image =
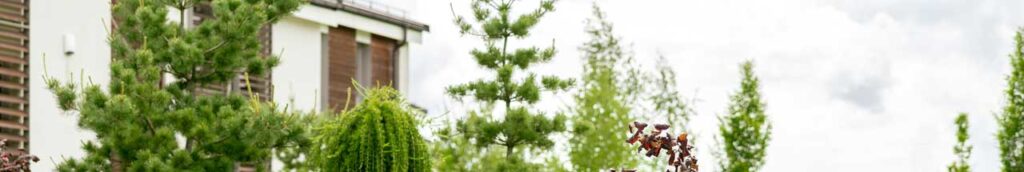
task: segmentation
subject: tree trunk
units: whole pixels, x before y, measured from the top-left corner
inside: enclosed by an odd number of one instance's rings
[[[508,160],[512,160],[513,149],[514,147],[510,145],[506,145],[506,157]]]
[[[113,172],[123,172],[123,170],[120,156],[117,154],[113,152],[111,152],[109,162],[110,160],[111,170]]]

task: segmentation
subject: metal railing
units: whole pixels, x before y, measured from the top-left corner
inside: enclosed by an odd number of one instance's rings
[[[395,17],[399,17],[403,19],[407,19],[407,11],[403,9],[394,7],[389,5],[371,0],[337,0],[338,3],[348,5],[359,7],[372,11],[379,12]]]

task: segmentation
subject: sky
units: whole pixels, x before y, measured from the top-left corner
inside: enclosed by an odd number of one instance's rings
[[[975,146],[970,162],[975,171],[997,171],[999,167],[995,118],[1004,104],[1005,75],[1010,71],[1008,56],[1013,46],[1012,35],[1024,23],[1024,0],[782,0],[768,1],[748,0],[596,0],[614,24],[616,33],[624,39],[643,65],[652,67],[656,56],[663,55],[677,73],[678,88],[696,113],[688,127],[698,135],[701,167],[715,167],[712,153],[718,122],[715,117],[725,114],[729,96],[739,88],[739,62],[754,60],[756,73],[761,79],[761,92],[767,105],[766,112],[774,126],[763,172],[809,171],[942,171],[955,159],[952,149],[955,142],[954,117],[961,112],[969,113],[971,139],[967,142]],[[483,45],[473,37],[461,37],[452,22],[452,13],[469,14],[468,0],[387,0],[408,10],[411,18],[430,25],[430,32],[425,34],[423,43],[412,48],[409,101],[427,109],[432,118],[458,118],[471,104],[456,101],[444,95],[444,87],[492,75],[478,67],[468,52]],[[513,45],[555,45],[559,52],[551,62],[531,69],[536,73],[578,78],[582,70],[578,48],[587,38],[583,31],[594,0],[561,0],[556,5],[556,11],[542,19],[529,38]],[[535,108],[551,111],[563,109],[573,103],[569,95],[550,95]],[[521,0],[520,4],[536,4],[536,0]]]

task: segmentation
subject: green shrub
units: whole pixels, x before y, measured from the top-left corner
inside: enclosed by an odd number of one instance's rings
[[[355,171],[378,172],[417,171],[429,171],[427,149],[425,143],[417,128],[417,122],[411,113],[410,109],[404,102],[396,90],[389,88],[376,88],[366,91],[364,100],[354,108],[343,112],[336,118],[321,124],[317,127],[317,135],[312,139],[315,147],[311,152],[311,162],[323,171]]]

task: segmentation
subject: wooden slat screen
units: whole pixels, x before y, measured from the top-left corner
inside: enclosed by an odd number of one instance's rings
[[[28,72],[28,28],[28,0],[0,0],[0,137],[8,140],[7,144],[8,148],[28,150],[28,139],[29,131],[28,122],[29,118],[28,107]]]

